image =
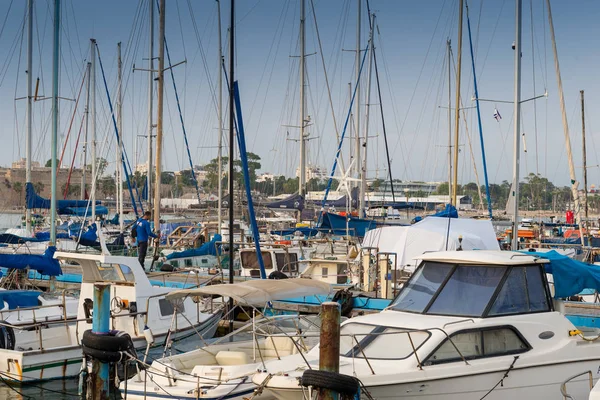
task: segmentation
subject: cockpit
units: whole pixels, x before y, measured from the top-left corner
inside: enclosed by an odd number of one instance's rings
[[[552,302],[543,266],[539,264],[474,264],[457,261],[443,262],[432,260],[424,260],[410,279],[404,286],[390,306],[391,310],[422,314],[481,318],[552,311]]]

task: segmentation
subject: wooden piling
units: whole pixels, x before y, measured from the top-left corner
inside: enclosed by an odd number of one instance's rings
[[[340,305],[336,302],[322,302],[320,338],[319,367],[320,370],[338,373],[339,369],[340,343]],[[326,389],[319,389],[318,400],[337,400],[339,397],[339,393]]]

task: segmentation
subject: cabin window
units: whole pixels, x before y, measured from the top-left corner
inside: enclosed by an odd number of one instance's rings
[[[450,264],[431,262],[425,262],[416,272],[400,293],[392,305],[393,309],[401,311],[419,312],[423,312],[439,288],[453,269],[454,265]]]
[[[171,301],[163,298],[159,300],[159,305],[161,316],[169,316],[173,314],[177,308],[177,312],[181,313],[185,311],[184,305],[182,300]]]
[[[96,262],[98,271],[100,275],[102,281],[120,282],[126,279],[122,276],[122,272],[119,264],[108,263],[104,263]]]
[[[119,266],[124,277],[126,281],[131,282],[135,282],[135,278],[131,269],[129,266],[121,264],[119,264]]]
[[[522,353],[527,351],[531,348],[529,345],[514,328],[506,326],[502,327],[486,328],[479,330],[475,330],[463,331],[453,334],[440,345],[425,361],[423,365],[432,365],[450,362],[462,361],[463,359],[470,360],[480,358],[492,357]]]
[[[346,264],[339,264],[337,268],[337,284],[343,284],[347,283],[348,280],[346,274]]]
[[[248,269],[259,269],[259,264],[257,259],[256,252],[252,251],[244,251],[240,253],[241,257],[241,264],[243,268]],[[271,253],[266,251],[261,251],[262,255],[264,266],[266,270],[273,268],[272,262]]]
[[[488,315],[501,315],[542,311],[549,311],[549,307],[548,302],[539,268],[537,266],[531,267],[520,267],[512,267],[512,268],[506,280],[495,301],[489,311]]]
[[[427,331],[412,331],[409,338],[409,330],[382,326],[376,326],[354,323],[342,325],[341,332],[340,352],[344,357],[392,360],[393,359],[403,359],[408,357],[413,354],[413,344],[415,349],[417,349],[432,335]]]
[[[282,272],[297,272],[298,268],[297,265],[297,255],[292,253],[275,253],[277,265],[278,270]]]
[[[207,264],[208,262],[208,260],[206,259],[201,259],[201,263],[203,264]]]
[[[467,265],[458,267],[427,311],[427,313],[434,314],[449,314],[459,316],[480,316],[487,306],[506,270],[506,267],[490,266],[477,266]],[[460,307],[456,306],[460,303]]]
[[[170,262],[172,266],[176,269],[179,268],[179,261],[172,261]]]
[[[188,259],[190,258],[186,259],[185,260],[185,266],[188,267],[192,267],[192,259]]]
[[[320,268],[322,269],[322,278],[327,278],[328,276],[328,269],[329,268],[325,267]]]

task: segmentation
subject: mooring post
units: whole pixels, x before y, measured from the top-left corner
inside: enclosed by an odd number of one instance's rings
[[[321,310],[320,345],[319,362],[319,370],[339,373],[340,327],[340,305],[336,302],[323,302]],[[318,400],[337,400],[339,397],[339,393],[326,389],[319,389]]]
[[[100,283],[96,283],[94,287],[92,332],[98,334],[108,334],[110,327],[110,284]],[[109,364],[93,359],[91,376],[92,382],[92,400],[109,400]]]

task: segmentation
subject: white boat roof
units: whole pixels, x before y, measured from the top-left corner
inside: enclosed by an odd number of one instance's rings
[[[167,295],[167,299],[172,300],[189,296],[219,295],[232,298],[238,302],[249,305],[263,307],[268,301],[281,300],[300,296],[323,295],[328,295],[331,291],[331,287],[329,284],[315,280],[302,278],[276,280],[270,279],[259,279],[246,281],[241,283],[212,285],[191,289],[177,290]]]
[[[545,263],[550,262],[545,259],[519,252],[508,251],[484,250],[475,250],[471,251],[447,251],[426,253],[414,258],[425,261],[452,262],[464,264],[484,264],[504,266],[509,265],[521,265],[539,263]]]

